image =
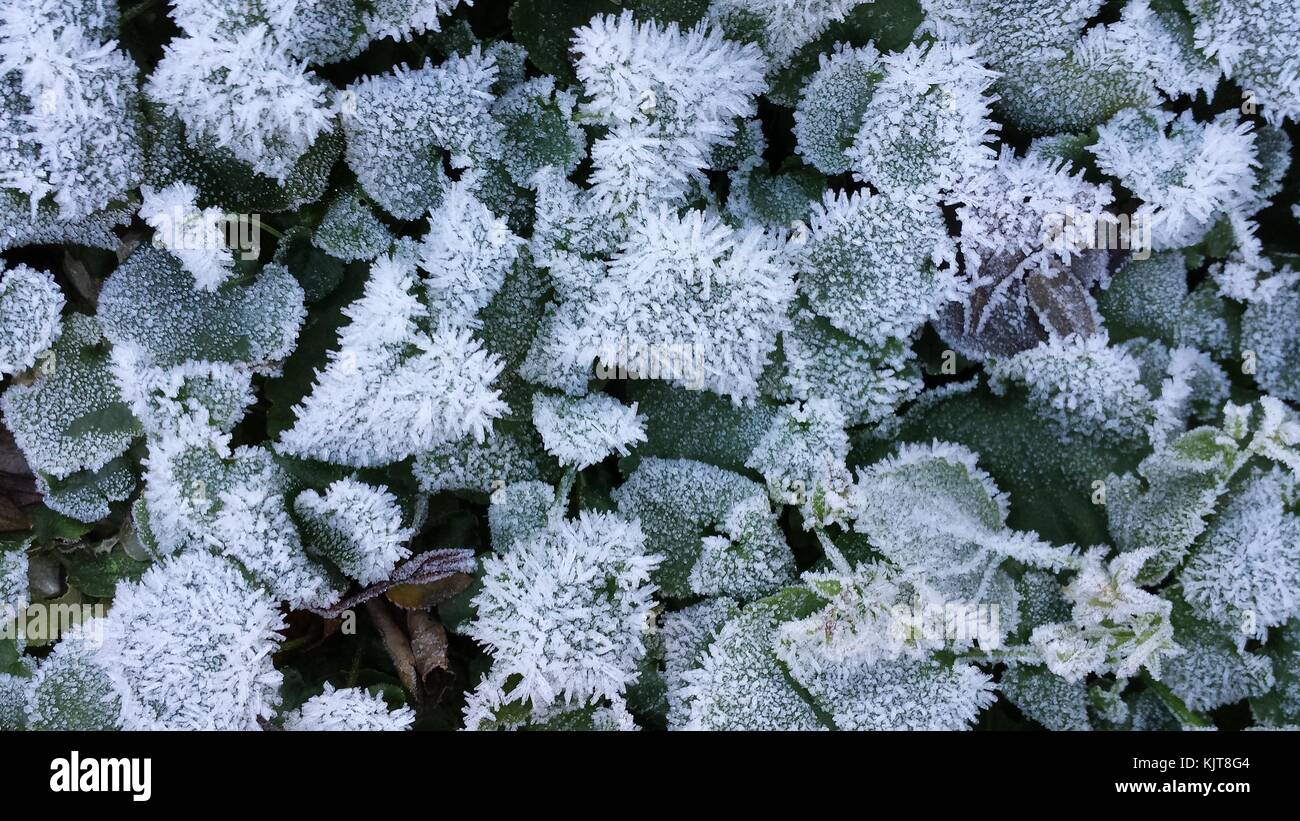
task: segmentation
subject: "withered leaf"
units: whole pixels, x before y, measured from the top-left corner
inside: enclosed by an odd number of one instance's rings
[[[464,549],[440,549],[418,554],[400,565],[395,569],[389,579],[376,583],[345,597],[331,607],[321,609],[309,608],[315,613],[326,618],[338,618],[344,611],[369,601],[395,587],[405,585],[428,585],[456,574],[468,574],[474,570],[475,562],[473,551]]]
[[[421,678],[418,674],[415,656],[409,639],[402,631],[392,615],[390,606],[382,599],[371,599],[364,604],[379,632],[384,645],[393,663],[402,686],[416,701],[421,700]]]
[[[448,670],[448,640],[445,627],[424,610],[413,610],[406,613],[408,632],[418,671],[422,681],[435,669]]]

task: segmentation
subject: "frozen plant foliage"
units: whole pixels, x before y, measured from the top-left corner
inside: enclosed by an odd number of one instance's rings
[[[1251,126],[1230,112],[1207,123],[1196,123],[1188,110],[1177,117],[1163,110],[1145,111],[1126,108],[1099,129],[1097,144],[1089,148],[1096,156],[1100,169],[1114,176],[1152,209],[1153,237],[1158,248],[1179,247],[1197,241],[1218,217],[1239,211],[1250,198],[1255,177],[1252,169],[1258,165]]]
[[[363,78],[343,91],[340,117],[346,138],[345,159],[365,193],[378,205],[399,219],[420,219],[438,204],[450,182],[443,168],[444,151],[455,169],[473,165],[472,156],[497,144],[497,127],[489,114],[493,98],[490,89],[497,80],[499,70],[494,57],[476,49],[465,56],[453,56],[441,65],[413,69],[398,65],[392,74]]]
[[[468,629],[469,635],[489,648],[494,660],[492,669],[471,697],[465,713],[469,728],[490,720],[496,711],[514,701],[539,711],[557,704],[579,706],[604,698],[617,707],[623,704],[625,688],[636,679],[636,665],[643,655],[655,589],[648,579],[662,557],[645,553],[645,538],[638,524],[615,515],[583,512],[576,520],[556,521],[535,538],[484,562],[484,587],[474,600],[478,616]]]
[[[902,445],[895,456],[882,460],[861,471],[849,498],[854,529],[867,535],[872,544],[920,588],[931,587],[947,600],[975,604],[992,603],[1008,616],[1003,628],[1008,630],[1016,599],[1004,567],[1008,559],[1054,571],[1080,565],[1073,546],[1057,547],[1044,542],[1031,532],[1017,532],[1006,526],[1009,501],[977,463],[977,454],[961,446],[934,440],[930,445]]]
[[[0,693],[0,729],[236,729],[771,730],[1148,729],[1300,726],[1300,299],[1291,136],[1300,88],[1295,9],[1273,0],[656,0],[313,0],[0,0],[0,612]],[[23,608],[103,603],[106,613],[51,641]]]
[[[309,489],[297,497],[294,503],[295,510],[307,523],[308,549],[325,557],[364,586],[388,578],[398,561],[411,555],[406,544],[414,534],[414,530],[403,526],[403,513],[394,496],[385,489],[351,479],[343,479],[331,484],[323,495]]]
[[[547,450],[563,465],[575,467],[580,470],[600,461],[612,453],[627,455],[629,447],[645,439],[644,427],[635,404],[628,408],[612,396],[595,394],[578,399],[539,392],[533,398],[532,418]]]
[[[852,478],[845,464],[849,450],[849,441],[845,430],[846,420],[838,404],[831,400],[811,399],[801,405],[796,404],[781,408],[745,466],[762,473],[774,502],[798,505],[805,516],[805,525],[842,523],[849,503],[847,497]]]
[[[60,479],[82,470],[96,471],[127,450],[140,431],[140,424],[130,413],[112,376],[100,325],[91,317],[73,313],[64,319],[63,329],[46,360],[46,367],[30,385],[11,384],[0,399],[5,421],[32,469]]]
[[[26,727],[33,730],[82,731],[100,731],[122,729],[123,701],[130,696],[124,692],[121,680],[115,677],[99,654],[93,634],[103,629],[103,623],[91,622],[77,626],[64,634],[49,656],[39,664],[27,684]]]
[[[653,578],[665,597],[683,598],[700,593],[723,593],[747,599],[773,591],[792,576],[793,559],[769,507],[761,485],[737,473],[692,460],[645,459],[613,495],[623,515],[638,518],[645,533],[649,549],[664,557]]]
[[[817,39],[833,23],[843,19],[856,7],[872,0],[711,0],[707,15],[725,31],[749,34],[758,28],[757,41],[775,68],[779,68],[789,61],[802,46]]]
[[[225,214],[218,208],[199,209],[196,202],[197,190],[183,183],[176,183],[160,190],[142,185],[143,201],[138,214],[155,231],[154,244],[170,251],[193,277],[197,288],[212,292],[233,273],[234,260],[225,240]]]
[[[597,358],[606,369],[619,366],[614,354],[624,339],[653,350],[703,350],[703,372],[694,386],[681,376],[672,381],[696,388],[701,387],[737,400],[755,397],[759,378],[781,330],[785,329],[788,304],[795,294],[783,240],[755,226],[737,232],[715,216],[694,210],[680,216],[663,206],[637,224],[594,289],[595,300],[582,331],[581,359]]]
[[[954,251],[937,204],[913,205],[907,200],[896,201],[884,194],[874,196],[865,191],[847,195],[828,192],[821,204],[813,206],[806,245],[796,251],[799,291],[806,295],[813,310],[847,333],[869,344],[881,344],[891,337],[905,338],[963,290],[952,271]]]
[[[180,118],[186,127],[186,138],[192,146],[208,144],[230,149],[234,155],[260,173],[284,183],[296,161],[309,149],[317,137],[331,128],[335,114],[332,88],[278,48],[265,26],[257,26],[228,38],[202,35],[180,38],[169,44],[147,87],[149,97]]]
[[[40,355],[52,345],[60,331],[60,314],[65,303],[62,293],[52,275],[21,264],[0,272],[0,376],[18,373],[34,365]]]
[[[284,729],[291,731],[400,731],[409,729],[415,717],[414,711],[404,706],[390,712],[381,694],[372,695],[362,688],[336,689],[326,682],[324,692],[311,698],[298,709],[291,712],[284,718]]]
[[[198,549],[149,568],[138,582],[119,586],[112,610],[104,626],[105,645],[97,652],[115,680],[121,682],[126,694],[122,706],[123,729],[213,729],[246,730],[259,728],[259,720],[270,720],[278,701],[282,674],[270,662],[284,625],[278,607],[266,594],[249,583],[232,562]]]
[[[1154,411],[1149,393],[1140,380],[1138,362],[1122,349],[1108,345],[1104,335],[1085,337],[1054,338],[1032,349],[992,364],[989,371],[996,390],[1014,383],[1023,384],[1028,392],[1028,402],[1034,410],[1052,423],[1064,440],[1074,436],[1131,438],[1140,435],[1153,420]]]
[[[1105,226],[1105,210],[1113,203],[1110,187],[1086,182],[1081,171],[1071,174],[1068,163],[1031,152],[1022,158],[1005,146],[992,167],[964,181],[952,198],[960,203],[957,213],[961,223],[961,246],[968,268],[980,286],[989,282],[988,272],[983,271],[984,262],[999,255],[1009,254],[1020,260],[1011,277],[999,282],[989,301],[994,304],[1007,298],[1010,287],[1028,271],[1040,270],[1054,260],[1069,261],[1093,244],[1097,231],[1090,229],[1096,220]]]
[[[388,464],[431,449],[439,444],[468,437],[482,441],[492,420],[506,409],[491,385],[503,367],[468,331],[441,321],[432,325],[427,309],[416,294],[417,280],[413,263],[390,254],[374,262],[363,296],[344,311],[351,322],[340,332],[338,351],[331,351],[329,363],[318,374],[314,389],[295,410],[297,421],[282,437],[277,449],[286,454],[317,458],[357,467]],[[359,427],[340,427],[338,419],[357,419]]]
[[[524,241],[511,233],[504,220],[497,217],[472,194],[468,183],[463,180],[449,187],[442,202],[430,215],[429,230],[419,248],[418,265],[426,275],[425,282],[433,317],[461,325],[475,324],[475,316],[501,287]]]
[[[886,55],[879,61],[884,73],[862,114],[862,125],[847,153],[854,175],[897,200],[919,208],[937,200],[939,192],[955,188],[960,182],[992,164],[996,153],[985,142],[993,140],[996,125],[989,117],[991,100],[984,94],[996,75],[975,62],[973,49],[940,42],[927,46],[911,46],[903,53]]]
[[[1186,5],[1195,25],[1195,43],[1198,49],[1217,61],[1225,75],[1235,80],[1259,106],[1261,115],[1270,123],[1277,124],[1283,120],[1300,118],[1300,12],[1294,4],[1277,0],[1192,0]]]
[[[406,40],[425,31],[440,31],[438,17],[448,14],[460,0],[382,0],[378,2],[361,2],[357,0],[313,0],[305,3],[294,0],[254,0],[247,2],[232,0],[176,0],[172,18],[191,36],[211,32],[229,37],[256,25],[266,25],[277,43],[298,59],[314,63],[334,62],[357,55],[373,41],[387,37]]]
[[[883,79],[884,71],[879,52],[871,45],[850,49],[841,43],[831,55],[821,55],[819,68],[804,85],[794,114],[795,120],[794,132],[800,154],[810,163],[826,174],[840,174],[850,170],[851,161],[847,151],[854,145],[858,132],[863,126],[863,115],[872,99],[875,86]]]
[[[679,203],[689,184],[707,166],[711,148],[730,141],[733,118],[752,116],[755,106],[753,97],[763,89],[764,59],[755,47],[726,40],[718,30],[703,24],[684,32],[675,24],[637,23],[629,10],[620,16],[598,16],[576,31],[572,47],[577,57],[575,69],[586,95],[580,110],[610,130],[592,145],[594,196],[610,214],[626,215],[663,201]]]
[[[805,310],[795,310],[790,326],[782,335],[782,348],[786,365],[784,380],[794,398],[803,400],[821,397],[837,400],[849,424],[885,424],[901,404],[915,397],[922,389],[919,369],[911,351],[899,340],[891,340],[879,346],[867,345],[831,326],[829,322]]]
[[[1113,672],[1121,678],[1132,677],[1145,667],[1155,678],[1160,676],[1162,660],[1185,652],[1176,642],[1170,615],[1172,605],[1168,600],[1142,589],[1135,581],[1138,573],[1154,552],[1147,548],[1121,554],[1104,563],[1104,549],[1094,548],[1085,553],[1083,566],[1064,591],[1072,606],[1072,622],[1050,624],[1035,628],[1030,641],[1042,654],[1048,669],[1069,681],[1077,681],[1091,673]]]
[[[28,574],[29,563],[26,551],[18,548],[18,550],[7,550],[0,554],[0,618],[8,620],[27,608],[29,603]]]
[[[1264,631],[1295,617],[1300,606],[1300,519],[1291,512],[1296,499],[1295,477],[1276,468],[1268,472],[1251,474],[1239,495],[1229,502],[1221,515],[1210,527],[1179,576],[1186,597],[1194,612],[1203,619],[1238,630],[1244,636],[1262,636]]]
[[[43,201],[56,204],[58,220],[82,220],[127,195],[141,180],[143,151],[136,107],[139,99],[134,62],[113,43],[119,17],[115,5],[66,1],[33,3],[26,0],[8,0],[0,8],[0,112],[0,187],[6,195],[18,194],[26,201],[29,219],[35,219]]]

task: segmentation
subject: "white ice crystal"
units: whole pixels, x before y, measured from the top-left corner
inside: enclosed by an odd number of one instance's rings
[[[138,214],[155,231],[154,244],[170,251],[193,277],[197,288],[214,292],[219,285],[233,274],[234,258],[226,243],[226,215],[221,209],[212,207],[201,209],[196,205],[197,191],[186,183],[176,183],[159,190],[142,185],[143,201]]]
[[[591,148],[593,193],[610,213],[623,216],[661,201],[678,202],[707,163],[712,147],[730,140],[733,118],[753,116],[754,98],[763,88],[764,61],[757,48],[725,40],[719,30],[702,23],[684,33],[676,24],[637,23],[629,10],[620,16],[600,15],[575,32],[572,49],[577,56],[575,70],[586,94],[581,110],[610,131],[596,141]]]
[[[1125,109],[1098,129],[1098,141],[1090,148],[1103,172],[1113,175],[1151,209],[1153,240],[1156,248],[1176,248],[1198,241],[1218,217],[1239,211],[1250,198],[1254,179],[1253,168],[1258,165],[1251,126],[1232,111],[1206,123],[1196,123],[1188,110],[1177,116],[1163,110]]]
[[[381,694],[372,695],[362,688],[336,689],[327,682],[323,693],[311,698],[298,709],[291,712],[284,718],[284,729],[290,731],[400,731],[409,729],[415,718],[414,711],[406,705],[390,712]]]
[[[1149,0],[1130,0],[1122,9],[1120,22],[1111,28],[1115,36],[1124,45],[1127,58],[1135,64],[1147,64],[1157,86],[1171,98],[1185,94],[1193,96],[1202,91],[1211,97],[1222,73],[1218,65],[1196,50],[1192,25],[1176,7],[1163,3],[1152,4]]]
[[[51,274],[20,264],[6,270],[0,269],[0,377],[17,373],[33,366],[39,358],[56,340],[61,329],[59,319],[66,300]]]
[[[465,330],[442,322],[429,328],[428,310],[415,293],[418,283],[413,263],[399,257],[385,256],[374,262],[363,296],[344,311],[351,322],[340,330],[338,350],[332,352],[311,393],[294,409],[298,420],[282,437],[277,449],[286,454],[316,458],[357,467],[387,464],[429,450],[441,443],[472,436],[482,442],[492,419],[503,414],[505,406],[491,386],[503,365]],[[338,425],[340,419],[354,420],[356,425]]]
[[[403,514],[395,496],[387,490],[352,479],[342,479],[331,484],[323,495],[313,490],[306,490],[295,499],[294,509],[307,523],[308,549],[329,559],[349,576],[366,585],[388,578],[397,563],[411,554],[406,544],[414,534],[413,529],[403,526]]]
[[[862,192],[846,195],[827,192],[823,203],[813,207],[807,244],[797,251],[798,290],[807,296],[812,309],[841,330],[869,344],[882,344],[891,337],[906,338],[962,290],[952,271],[954,250],[937,205],[910,207],[907,202]]]
[[[879,64],[884,72],[862,114],[862,125],[847,153],[855,176],[896,200],[919,208],[937,201],[939,192],[956,188],[961,181],[992,165],[996,153],[985,143],[992,140],[997,126],[990,118],[991,99],[984,95],[996,75],[975,61],[973,48],[939,42],[925,46],[911,45],[903,52],[882,57]]]
[[[263,592],[248,582],[234,563],[204,551],[193,551],[151,567],[138,581],[120,584],[104,629],[105,644],[97,654],[126,693],[122,713],[122,728],[140,730],[175,729],[252,730],[273,716],[282,676],[270,660],[284,626],[278,606]]]
[[[541,435],[546,449],[563,465],[583,469],[599,462],[612,453],[627,455],[629,448],[645,439],[643,420],[637,414],[636,404],[627,407],[611,396],[596,393],[580,399],[537,392],[533,399],[532,421]]]
[[[645,553],[645,538],[638,524],[612,514],[582,512],[576,520],[558,521],[537,537],[501,556],[492,556],[484,561],[483,589],[474,599],[478,617],[467,629],[469,635],[484,645],[493,656],[493,668],[471,697],[466,713],[466,725],[473,728],[509,702],[523,702],[538,710],[561,702],[579,707],[599,698],[622,705],[626,687],[636,679],[636,666],[643,655],[655,589],[648,579],[661,557]]]
[[[0,131],[4,146],[0,153],[0,188],[20,194],[29,201],[29,218],[35,220],[42,200],[50,195],[62,220],[81,220],[123,198],[140,181],[143,159],[137,107],[136,66],[126,53],[114,47],[118,16],[116,6],[60,0],[34,3],[29,0],[9,0],[0,7],[0,72],[5,78],[0,87]]]
[[[1090,673],[1112,672],[1121,677],[1132,677],[1145,668],[1158,679],[1163,658],[1180,655],[1184,651],[1176,642],[1170,618],[1171,605],[1168,600],[1141,588],[1136,581],[1137,575],[1154,554],[1154,550],[1145,548],[1120,554],[1105,563],[1105,548],[1094,548],[1085,553],[1083,566],[1064,591],[1072,606],[1072,622],[1043,625],[1033,631],[1030,642],[1041,652],[1049,670],[1070,681],[1078,681]]]
[[[694,388],[702,387],[737,400],[755,397],[759,378],[785,324],[788,305],[795,291],[782,240],[755,227],[737,231],[710,214],[693,210],[680,217],[664,207],[637,223],[625,244],[609,264],[606,278],[595,285],[595,302],[590,308],[577,346],[579,361],[596,358],[604,368],[618,368],[617,351],[632,345],[658,352],[702,351],[702,374],[681,375],[671,381]]]
[[[418,265],[425,275],[432,317],[461,325],[476,325],[474,318],[500,288],[524,241],[511,233],[504,220],[496,216],[471,193],[469,181],[461,180],[449,186],[442,202],[430,215],[429,230],[419,248]]]
[[[186,127],[186,138],[192,146],[212,145],[226,148],[260,173],[284,183],[295,163],[321,134],[331,129],[336,108],[331,87],[278,48],[265,26],[255,26],[228,39],[203,35],[180,38],[165,46],[164,55],[145,87],[150,97],[180,118]]]
[[[1300,518],[1289,511],[1296,500],[1295,477],[1276,468],[1251,474],[1239,492],[1226,505],[1217,519],[1211,524],[1179,576],[1187,602],[1199,617],[1240,631],[1241,635],[1263,637],[1265,629],[1285,623],[1300,612]]]

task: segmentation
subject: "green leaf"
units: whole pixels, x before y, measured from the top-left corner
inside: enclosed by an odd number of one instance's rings
[[[60,558],[66,569],[68,584],[86,596],[96,598],[111,598],[115,593],[117,584],[122,581],[137,581],[150,564],[137,561],[128,556],[123,549],[115,547],[110,552],[102,553],[84,547],[76,550],[60,554]]]
[[[513,38],[525,47],[532,63],[545,73],[554,75],[563,82],[572,82],[575,77],[569,58],[569,48],[574,29],[585,25],[597,14],[618,14],[625,8],[614,0],[570,0],[560,3],[549,0],[519,0],[510,10]]]

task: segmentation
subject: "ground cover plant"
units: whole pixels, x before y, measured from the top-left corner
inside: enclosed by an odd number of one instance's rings
[[[1300,722],[1300,199],[1292,156],[1300,105],[1300,8],[1291,0],[200,0],[0,0],[0,729],[698,729],[845,730],[1286,728]]]

